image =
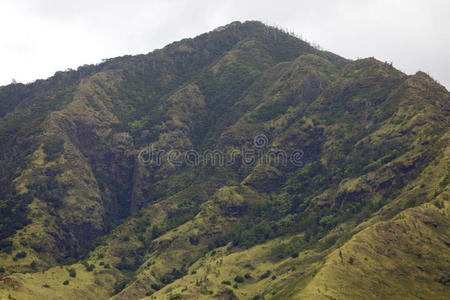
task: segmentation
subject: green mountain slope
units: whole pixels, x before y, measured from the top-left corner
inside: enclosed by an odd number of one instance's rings
[[[282,31],[257,22],[233,23],[197,37],[177,42],[148,54],[110,59],[96,66],[84,66],[31,84],[0,86],[0,297],[23,299],[212,299],[309,299],[404,298],[445,299],[450,293],[449,253],[449,158],[450,93],[422,71],[409,76],[373,58],[350,61],[314,47]]]

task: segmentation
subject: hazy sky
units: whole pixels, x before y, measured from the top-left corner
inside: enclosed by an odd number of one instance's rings
[[[257,20],[294,31],[308,40],[319,44],[325,49],[351,59],[373,56],[380,60],[393,62],[395,67],[409,74],[422,70],[427,72],[450,90],[450,0],[315,0],[239,1],[191,0],[187,1],[113,0],[0,0],[0,85],[9,84],[13,78],[20,82],[28,82],[51,76],[57,71],[90,63],[98,63],[102,59],[128,54],[147,53],[176,40],[197,35],[233,21]]]

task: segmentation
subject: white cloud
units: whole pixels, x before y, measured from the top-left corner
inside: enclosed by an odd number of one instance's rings
[[[0,84],[7,84],[14,78],[23,83],[50,76],[56,71],[71,68],[87,63],[98,63],[101,59],[127,54],[145,53],[185,37],[191,37],[236,20],[259,20],[293,30],[309,40],[319,43],[323,48],[349,58],[373,56],[381,60],[392,61],[396,67],[408,73],[424,70],[450,88],[450,18],[450,2],[443,0],[388,0],[372,1],[368,0],[264,1],[236,1],[194,0],[190,1],[98,0],[59,1],[53,0],[1,0],[0,5]]]

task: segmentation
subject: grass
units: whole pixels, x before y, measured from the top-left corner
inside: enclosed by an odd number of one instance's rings
[[[82,265],[78,264],[70,266],[77,272],[77,277],[70,277],[66,269],[58,266],[58,267],[51,268],[44,272],[40,272],[31,274],[23,274],[17,273],[8,277],[14,281],[21,282],[21,286],[26,286],[26,288],[19,288],[12,291],[0,289],[0,297],[10,295],[17,299],[28,299],[60,297],[71,297],[75,298],[81,295],[85,295],[83,297],[104,299],[109,298],[112,292],[112,287],[111,283],[119,280],[120,276],[116,271],[90,272],[86,272]]]

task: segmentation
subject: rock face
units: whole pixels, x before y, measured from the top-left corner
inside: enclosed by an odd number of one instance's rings
[[[22,299],[91,298],[138,299],[148,296],[157,299],[209,299],[306,298],[317,299],[409,297],[444,298],[448,294],[449,178],[450,94],[424,72],[409,76],[373,58],[350,61],[312,46],[278,29],[257,22],[233,23],[197,37],[177,42],[146,55],[117,57],[95,66],[87,66],[27,85],[18,84],[0,87],[0,277],[0,296]]]
[[[285,179],[284,174],[274,167],[266,166],[263,167],[259,166],[254,168],[253,172],[246,178],[242,182],[242,184],[249,186],[253,188],[257,191],[262,193],[266,193],[272,191],[276,191],[279,187],[283,185]]]

